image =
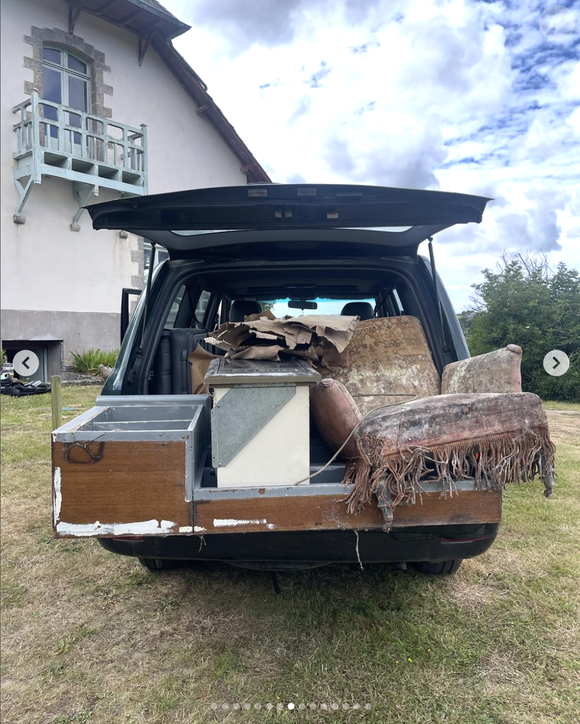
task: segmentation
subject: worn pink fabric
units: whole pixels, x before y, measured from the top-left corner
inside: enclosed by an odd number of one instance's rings
[[[331,379],[324,379],[310,388],[310,407],[312,418],[321,437],[328,447],[335,452],[343,445],[362,417],[356,403],[342,383]],[[354,459],[360,457],[354,436],[347,443],[341,454],[343,458]]]
[[[351,394],[363,414],[381,405],[413,398],[438,395],[440,391],[440,378],[432,358],[421,322],[411,315],[367,320],[356,324],[350,343],[341,354],[326,355],[324,361],[326,366],[319,369],[323,377],[330,377],[342,383]]]
[[[385,518],[385,530],[390,527],[394,506],[415,503],[424,479],[441,483],[443,494],[453,494],[455,480],[473,479],[478,488],[501,489],[508,483],[517,483],[539,477],[545,484],[547,496],[551,491],[555,448],[550,439],[546,415],[538,396],[521,392],[521,349],[516,345],[448,365],[444,370],[441,395],[439,378],[420,321],[409,316],[368,320],[357,324],[350,343],[342,353],[325,359],[326,366],[319,369],[326,378],[313,389],[311,397],[312,414],[322,437],[335,452],[352,431],[357,428],[342,455],[347,461],[345,482],[354,484],[348,499],[348,511],[355,514],[375,495]],[[364,415],[361,423],[354,406]]]
[[[498,392],[509,393],[522,391],[521,376],[521,368],[522,348],[516,345],[511,344],[504,348],[449,364],[443,369],[441,388],[441,394],[484,392]]]

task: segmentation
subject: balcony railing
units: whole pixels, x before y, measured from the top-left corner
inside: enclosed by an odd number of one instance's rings
[[[20,201],[16,210],[15,221],[23,223],[22,211],[33,185],[41,183],[43,176],[53,176],[73,181],[79,202],[81,206],[98,193],[99,187],[109,188],[128,195],[142,195],[147,193],[147,158],[146,125],[136,128],[39,98],[38,93],[34,90],[30,98],[14,107],[13,112],[19,115],[19,121],[14,126],[17,138],[17,150],[14,156],[18,164],[13,176],[20,195]],[[73,225],[77,223],[82,211],[81,207],[73,219]]]

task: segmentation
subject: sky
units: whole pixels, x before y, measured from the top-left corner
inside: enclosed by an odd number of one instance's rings
[[[210,94],[275,182],[354,183],[472,193],[494,198],[485,211],[482,225],[461,225],[436,235],[434,244],[438,269],[457,311],[470,307],[471,285],[480,281],[483,268],[493,268],[503,252],[543,252],[549,255],[553,269],[561,261],[580,270],[580,3],[565,0],[558,5],[532,0],[493,2],[481,0],[163,0],[166,8],[193,28],[173,43],[204,81]]]

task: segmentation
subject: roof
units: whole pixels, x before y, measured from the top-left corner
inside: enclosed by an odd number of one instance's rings
[[[69,6],[72,13],[87,12],[133,32],[140,36],[153,32],[157,33],[167,40],[178,36],[190,29],[189,25],[182,22],[155,0],[84,0],[80,3],[76,0],[69,0]]]
[[[247,173],[248,182],[271,182],[270,178],[207,91],[207,87],[195,72],[170,42],[164,42],[159,38],[154,38],[152,42],[153,47],[163,60],[198,106],[197,113],[207,118],[242,164],[241,169]]]
[[[246,172],[248,182],[271,182],[270,178],[207,91],[207,86],[187,62],[173,46],[171,40],[189,30],[190,26],[181,21],[155,0],[82,0],[81,4],[76,0],[69,0],[69,33],[71,21],[73,29],[79,9],[139,35],[139,51],[141,60],[148,46],[152,46],[197,106],[197,113],[204,116],[211,123],[230,149],[240,161],[242,171]]]
[[[167,15],[175,18],[175,16],[166,9],[163,5],[155,0],[140,0],[144,4],[149,5]]]

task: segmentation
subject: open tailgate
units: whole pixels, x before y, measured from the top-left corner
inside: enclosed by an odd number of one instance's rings
[[[95,229],[120,229],[140,235],[167,248],[172,258],[187,257],[204,257],[226,247],[235,248],[236,257],[255,256],[257,242],[271,246],[277,241],[303,243],[315,241],[333,243],[346,241],[406,255],[414,255],[420,243],[434,234],[453,225],[473,222],[480,223],[488,199],[480,196],[444,192],[356,185],[314,184],[261,184],[257,185],[201,189],[117,200],[87,207]]]

